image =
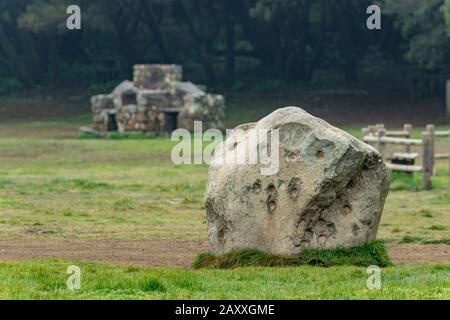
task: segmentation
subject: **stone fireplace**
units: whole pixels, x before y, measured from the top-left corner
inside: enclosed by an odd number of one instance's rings
[[[182,82],[182,67],[177,65],[134,65],[133,81],[126,80],[117,86],[110,94],[96,95],[91,98],[91,104],[94,123],[91,131],[100,132],[118,131],[123,132],[153,132],[161,134],[169,134],[178,128],[184,128],[192,131],[194,121],[202,121],[204,130],[211,128],[224,129],[225,104],[223,96],[207,93],[203,87],[187,82]]]

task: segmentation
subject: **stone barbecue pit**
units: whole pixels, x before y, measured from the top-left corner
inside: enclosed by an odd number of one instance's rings
[[[206,89],[191,82],[182,82],[182,67],[177,65],[134,65],[133,81],[124,81],[115,88],[111,93],[96,95],[91,98],[91,105],[93,116],[93,124],[91,128],[84,128],[80,130],[98,133],[117,131],[124,133],[129,132],[152,132],[158,134],[169,134],[179,127],[193,131],[195,121],[202,121],[203,130],[214,128],[224,130],[225,101],[222,95],[216,95],[205,92]]]

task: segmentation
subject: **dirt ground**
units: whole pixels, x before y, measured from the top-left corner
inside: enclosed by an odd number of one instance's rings
[[[0,240],[0,261],[9,261],[35,259],[48,259],[53,258],[75,260],[90,260],[121,265],[134,265],[152,267],[189,267],[194,258],[201,252],[208,251],[208,244],[203,241],[169,240],[41,240],[37,241],[33,240]]]
[[[389,255],[394,264],[402,265],[407,264],[429,264],[450,263],[450,245],[440,244],[432,245],[410,244],[388,244],[387,247]]]
[[[201,240],[168,240],[157,239],[153,240],[41,240],[37,241],[31,240],[0,240],[0,261],[9,261],[35,259],[48,259],[53,258],[75,260],[90,260],[119,265],[132,265],[150,267],[177,267],[188,268],[199,253],[208,251],[208,242]],[[450,245],[388,244],[387,249],[394,264],[429,264],[450,263]]]

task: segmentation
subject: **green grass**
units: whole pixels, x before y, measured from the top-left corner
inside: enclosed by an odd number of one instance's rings
[[[425,244],[441,244],[450,245],[450,238],[446,238],[448,239],[432,240],[423,241],[422,243]]]
[[[419,243],[423,242],[423,238],[422,237],[412,236],[405,236],[401,241],[401,243]]]
[[[2,139],[0,130],[0,209],[0,221],[0,232],[3,238],[31,238],[30,225],[38,221],[43,227],[55,231],[51,233],[40,233],[37,237],[56,238],[153,238],[157,237],[199,239],[204,237],[206,230],[203,207],[204,188],[207,180],[207,166],[176,166],[171,163],[170,154],[173,143],[167,138],[136,140],[88,140],[8,137]],[[124,220],[118,221],[114,219],[118,214]]]
[[[399,172],[391,172],[391,182],[390,191],[411,191],[415,192],[423,190],[422,189],[422,182],[421,177],[419,174],[415,174],[411,175]]]
[[[381,269],[381,290],[370,290],[365,286],[369,275],[364,267],[345,266],[325,268],[309,266],[278,268],[249,267],[230,270],[192,270],[126,267],[114,267],[90,262],[74,261],[45,260],[8,263],[0,263],[0,299],[450,299],[450,265],[389,267]],[[66,282],[68,278],[66,272],[68,265],[78,265],[81,270],[81,289],[73,291],[67,289]]]
[[[75,136],[79,139],[100,139],[123,140],[134,140],[151,139],[155,139],[156,135],[152,133],[143,133],[139,132],[135,133],[131,132],[129,133],[111,132],[106,134],[81,132]]]
[[[362,266],[376,265],[380,267],[386,267],[392,265],[383,243],[379,241],[375,241],[362,246],[350,248],[342,248],[322,250],[306,250],[295,256],[280,256],[272,255],[256,250],[241,250],[228,253],[221,256],[215,256],[210,253],[204,253],[199,255],[193,263],[193,268],[197,269],[204,268],[213,268],[224,269],[253,266],[272,267],[298,266],[305,265],[309,265],[325,267],[349,265]]]
[[[401,239],[400,243],[410,243],[429,244],[450,244],[450,238],[446,238],[437,240],[426,240],[423,238],[419,236],[405,236]],[[447,229],[438,228],[438,229],[430,227],[430,230],[437,230],[442,231],[440,230],[445,230]]]

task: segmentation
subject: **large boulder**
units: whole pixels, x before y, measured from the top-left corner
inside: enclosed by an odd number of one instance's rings
[[[234,133],[234,139],[228,139],[217,147],[210,167],[205,201],[211,250],[215,254],[222,254],[234,250],[246,248],[257,249],[274,254],[293,255],[306,248],[326,248],[347,247],[361,245],[375,238],[389,187],[388,171],[379,153],[373,148],[342,131],[296,107],[279,109],[256,123],[239,126]],[[271,131],[279,129],[279,170],[270,175],[262,175],[264,164],[233,164],[224,160],[224,150],[244,150],[243,146],[261,130]],[[263,149],[250,150],[250,154]]]

